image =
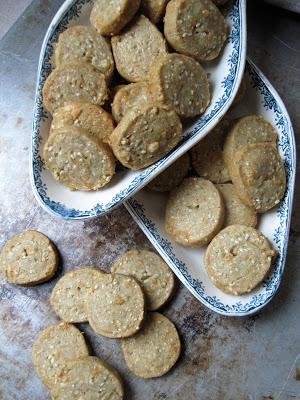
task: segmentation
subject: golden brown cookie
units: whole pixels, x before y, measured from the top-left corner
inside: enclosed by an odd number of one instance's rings
[[[162,18],[165,12],[166,6],[169,0],[141,0],[141,10],[142,14],[143,14],[150,19],[152,23],[157,24]]]

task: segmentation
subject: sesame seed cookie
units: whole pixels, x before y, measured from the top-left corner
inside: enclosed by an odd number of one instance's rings
[[[165,12],[166,6],[169,0],[141,0],[141,8],[142,14],[143,14],[150,19],[153,24],[157,24],[162,18]]]
[[[185,118],[192,117],[202,114],[206,109],[210,102],[210,93],[209,84],[206,72],[198,62],[192,58],[179,54],[173,53],[161,58],[154,63],[151,69],[151,82],[153,89],[157,91],[157,96],[160,101],[168,105],[175,110],[178,115]]]
[[[90,17],[91,24],[97,29],[100,34],[105,36],[114,35],[120,32],[125,26],[133,17],[139,8],[140,4],[140,0],[96,0],[93,6]]]
[[[180,184],[187,174],[190,168],[190,158],[187,152],[185,154],[176,160],[171,166],[166,169],[149,183],[147,187],[151,190],[159,192],[166,192],[170,191]]]
[[[48,77],[43,88],[43,98],[44,106],[52,115],[56,109],[65,105],[66,103],[74,101],[85,101],[93,103],[93,104],[102,105],[108,97],[108,91],[105,76],[94,67],[87,63],[82,63],[75,62],[66,64],[54,69]]]
[[[244,204],[240,199],[236,192],[233,184],[228,183],[226,184],[220,184],[216,185],[221,194],[222,195],[225,207],[225,216],[224,227],[231,225],[239,224],[249,226],[254,228],[257,224],[257,216],[255,211],[251,208]]]
[[[90,356],[78,360],[68,361],[63,368],[59,382],[52,391],[52,400],[78,400],[82,399],[87,400],[122,400],[124,395],[123,390],[123,385],[120,377],[116,370],[115,370],[102,360],[94,356]]]
[[[264,213],[278,204],[284,195],[286,187],[286,177],[284,164],[277,150],[273,144],[267,143],[257,143],[243,146],[235,155],[234,158],[232,173],[232,180],[235,186],[236,191],[241,200],[247,205],[255,210],[259,213]]]
[[[57,251],[54,245],[46,236],[39,232],[35,231],[24,231],[14,236],[5,244],[0,257],[0,269],[9,281],[15,284],[22,285],[34,285],[45,282],[51,279],[57,271],[58,261],[58,256]]]
[[[89,134],[87,130],[73,126],[69,127],[67,126],[57,130],[50,135],[44,148],[44,159],[46,168],[51,172],[54,178],[72,190],[96,190],[108,184],[115,172],[115,160],[109,146],[103,143],[98,139]]]
[[[153,312],[148,314],[143,328],[133,337],[122,340],[122,348],[125,360],[128,367],[135,375],[145,379],[160,377],[169,371],[175,364],[180,354],[181,349],[181,345],[179,336],[175,326],[170,320],[158,312]]]
[[[209,0],[171,0],[168,4],[166,9],[164,31],[166,39],[174,49],[180,53],[193,57],[199,61],[206,61],[215,59],[220,53],[228,36],[228,27],[223,16],[217,7]]]
[[[52,307],[59,317],[66,322],[78,323],[87,321],[86,303],[94,287],[105,274],[105,273],[98,268],[88,267],[81,267],[65,274],[56,284],[51,294],[50,301]]]
[[[68,360],[72,360],[88,356],[89,354],[88,348],[83,335],[74,325],[65,323],[59,323],[59,324],[48,327],[38,336],[33,345],[32,354],[33,363],[39,377],[46,386],[50,388],[54,387],[59,379],[61,371],[64,365]]]
[[[149,105],[140,110],[134,109],[126,113],[110,137],[110,144],[117,159],[125,166],[134,170],[143,168],[148,166],[159,160],[171,151],[179,142],[182,136],[182,127],[180,119],[174,111],[159,105]]]
[[[192,165],[198,175],[210,180],[215,183],[223,183],[228,182],[231,180],[228,169],[225,163],[223,155],[223,145],[227,131],[230,125],[229,120],[225,118],[197,144],[191,149],[191,155]]]
[[[265,278],[271,267],[272,259],[276,254],[267,239],[257,230],[251,227],[240,225],[231,225],[220,232],[211,242],[208,246],[205,256],[205,267],[208,275],[214,285],[227,294],[238,295],[250,292]]]
[[[112,76],[114,69],[114,60],[109,42],[103,37],[92,27],[79,25],[70,27],[60,34],[59,37],[58,42],[55,48],[55,63],[56,67],[67,63],[78,62],[90,63],[102,73],[109,80]]]
[[[167,201],[165,216],[165,227],[166,231],[176,242],[185,246],[201,246],[207,244],[219,231],[223,225],[225,210],[222,198],[218,190],[213,183],[208,180],[201,178],[192,177],[184,179],[182,183],[178,187],[171,192]]]
[[[143,323],[145,311],[145,301],[143,292],[140,286],[133,277],[117,274],[106,274],[98,283],[94,288],[87,303],[87,309],[88,321],[95,332],[107,337],[114,338],[118,338],[130,336],[137,332]]]
[[[165,39],[159,30],[145,16],[140,15],[119,35],[112,38],[111,43],[117,70],[122,77],[131,82],[144,81],[148,79],[151,66],[157,59],[167,54],[167,48]]]
[[[131,250],[126,253],[119,259],[115,263],[112,268],[112,272],[134,277],[141,286],[145,293],[147,310],[156,310],[165,304],[169,299],[173,291],[175,283],[174,276],[172,272],[165,262],[154,252],[146,250]]]

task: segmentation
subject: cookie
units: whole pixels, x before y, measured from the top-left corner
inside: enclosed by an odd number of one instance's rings
[[[244,204],[240,199],[236,192],[233,184],[228,183],[226,184],[222,184],[216,185],[218,189],[221,193],[224,203],[225,207],[225,218],[223,227],[239,224],[249,226],[254,228],[257,224],[257,216],[255,211],[251,208]]]
[[[105,274],[99,268],[87,267],[81,267],[65,274],[56,284],[51,294],[50,301],[52,307],[58,316],[63,320],[67,322],[79,323],[87,321],[86,304],[87,300],[93,289]]]
[[[142,14],[143,14],[150,19],[153,24],[157,24],[162,18],[165,12],[166,6],[169,0],[141,0],[141,10]]]
[[[88,321],[95,332],[107,337],[114,338],[118,338],[130,336],[137,332],[143,323],[145,311],[145,303],[143,291],[135,279],[131,277],[117,274],[107,274],[95,286],[91,294],[87,303],[87,309]]]
[[[53,70],[46,80],[43,89],[43,99],[44,105],[49,112],[53,114],[55,110],[73,101],[86,101],[98,105],[102,105],[108,97],[108,91],[105,76],[90,64],[86,63],[72,62],[74,63],[65,64]]]
[[[50,171],[55,179],[72,190],[83,190],[85,191],[98,189],[108,184],[115,172],[115,161],[112,153],[108,145],[104,144],[100,140],[89,134],[87,130],[73,126],[68,126],[58,129],[50,135],[44,148],[44,159],[46,168]]]
[[[166,192],[170,191],[180,184],[185,177],[188,173],[190,166],[190,159],[188,153],[186,153],[178,159],[169,167],[160,174],[149,183],[147,187],[151,190],[161,192]]]
[[[125,26],[133,17],[137,11],[140,5],[140,0],[96,0],[93,6],[90,17],[91,24],[95,27],[100,34],[105,36],[114,35],[120,32]]]
[[[135,375],[145,379],[159,377],[168,372],[175,364],[180,354],[181,348],[180,340],[175,326],[170,320],[158,312],[153,312],[148,314],[143,328],[133,337],[122,340],[122,348],[125,360],[128,367]]]
[[[194,117],[203,113],[210,103],[210,93],[209,84],[206,72],[198,62],[192,58],[174,53],[161,58],[154,63],[151,69],[151,82],[159,100],[174,109],[178,115],[184,118]]]
[[[225,161],[230,173],[233,165],[233,160],[234,156],[239,149],[243,146],[247,144],[260,143],[272,143],[275,145],[278,138],[277,132],[270,123],[260,116],[254,115],[250,115],[241,118],[236,122],[230,130],[224,144],[224,157]]]
[[[39,232],[35,231],[24,231],[14,236],[5,244],[0,257],[0,269],[9,281],[15,284],[22,285],[34,285],[48,281],[54,276],[57,270],[58,262],[58,256],[57,251],[54,245],[46,236]]]
[[[236,192],[242,201],[247,205],[255,210],[259,213],[265,212],[279,204],[284,195],[286,187],[286,177],[284,164],[275,146],[269,143],[258,143],[244,146],[234,155],[232,174],[232,180],[235,186]]]
[[[154,252],[146,250],[131,250],[124,254],[114,265],[112,269],[112,273],[117,273],[134,277],[143,289],[146,299],[146,305],[148,310],[156,310],[165,304],[169,299],[173,291],[175,283],[174,276],[172,272],[165,262]]]
[[[52,400],[78,400],[82,399],[89,400],[104,400],[108,399],[113,400],[122,400],[124,394],[122,381],[117,371],[102,360],[94,356],[90,356],[78,360],[68,361],[62,370],[61,377],[58,383],[52,391]]]
[[[223,225],[225,211],[223,202],[220,194],[215,185],[206,179],[193,177],[184,179],[180,185],[170,193],[166,206],[165,219],[165,227],[166,231],[176,242],[185,246],[201,246],[207,244],[219,231]]]
[[[149,83],[145,82],[136,82],[138,83],[133,83],[120,88],[116,94],[113,101],[112,108],[112,113],[114,118],[116,122],[119,122],[128,111],[134,108],[142,108],[146,105],[156,103],[158,102],[151,89]]]
[[[33,363],[39,377],[46,386],[50,388],[54,387],[60,378],[61,371],[67,361],[77,359],[88,356],[89,352],[83,335],[73,324],[61,323],[47,328],[38,336],[33,345],[32,354]]]
[[[51,129],[50,133],[58,129],[68,126],[72,127],[73,126],[85,129],[93,136],[103,141],[107,140],[113,131],[115,127],[114,121],[111,115],[100,107],[90,103],[84,102],[71,102],[64,106],[59,108],[55,111],[51,125]]]
[[[192,165],[197,174],[200,176],[210,180],[215,183],[223,183],[228,182],[231,180],[228,169],[225,163],[223,155],[223,145],[227,131],[230,125],[229,120],[224,119],[197,144],[191,149],[191,155]]]
[[[140,169],[149,166],[163,157],[171,151],[179,142],[182,136],[182,126],[179,118],[174,111],[160,105],[149,105],[142,109],[133,109],[124,116],[110,137],[110,144],[117,159],[125,166],[134,170]]]
[[[165,39],[159,30],[145,16],[140,15],[119,35],[112,38],[111,43],[117,70],[122,77],[131,82],[144,81],[148,79],[151,66],[157,59],[167,54],[167,48]]]
[[[205,267],[208,275],[214,285],[227,294],[238,295],[250,292],[263,280],[271,268],[272,260],[276,253],[271,247],[267,239],[257,230],[251,227],[240,225],[231,225],[220,232],[211,242],[208,246],[205,256]]]
[[[109,80],[112,76],[114,69],[114,61],[109,42],[103,37],[92,27],[78,25],[76,26],[71,26],[59,35],[59,38],[55,48],[55,65],[58,67],[64,64],[75,62],[79,62],[90,63],[96,68]]]
[[[228,27],[223,16],[217,7],[209,0],[171,0],[168,4],[166,9],[164,31],[166,39],[174,49],[180,53],[193,57],[199,61],[207,61],[215,59],[220,53],[228,37]]]

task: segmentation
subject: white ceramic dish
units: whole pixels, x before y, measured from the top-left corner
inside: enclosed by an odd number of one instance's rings
[[[71,191],[53,179],[52,175],[43,167],[42,150],[49,131],[51,119],[43,107],[42,100],[42,90],[45,80],[51,71],[51,61],[53,54],[53,46],[57,39],[59,34],[69,26],[79,24],[88,24],[92,4],[92,0],[66,0],[54,18],[47,32],[42,48],[39,63],[34,111],[32,141],[31,173],[33,190],[36,197],[42,207],[56,216],[68,219],[78,219],[95,217],[104,214],[117,206],[140,189],[198,141],[215,125],[228,109],[238,89],[244,67],[246,50],[246,12],[245,0],[232,0],[226,12],[226,17],[231,30],[230,37],[222,55],[217,61],[209,63],[205,66],[210,75],[212,94],[212,103],[203,116],[193,123],[186,127],[183,139],[179,146],[163,159],[146,169],[138,171],[121,170],[117,173],[109,185],[102,189],[94,192]]]
[[[164,214],[166,195],[153,192],[145,188],[125,203],[128,210],[141,228],[177,276],[194,295],[200,301],[211,309],[221,314],[229,316],[243,316],[255,313],[268,303],[274,296],[280,284],[284,268],[288,242],[295,178],[296,160],[294,134],[289,116],[278,94],[269,82],[254,64],[248,61],[246,67],[247,92],[242,102],[234,107],[230,112],[234,117],[255,113],[261,115],[277,127],[279,135],[279,150],[284,160],[287,174],[287,190],[284,198],[278,207],[261,216],[258,228],[271,240],[279,252],[279,256],[272,271],[265,281],[249,294],[241,296],[233,296],[225,294],[214,286],[209,279],[204,268],[203,259],[205,248],[190,249],[176,244],[164,231]]]

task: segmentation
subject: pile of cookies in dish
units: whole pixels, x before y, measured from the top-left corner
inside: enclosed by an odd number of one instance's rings
[[[224,292],[233,295],[238,295],[250,292],[265,278],[270,269],[276,253],[269,241],[255,228],[257,224],[257,215],[266,212],[279,204],[284,195],[286,187],[286,177],[284,164],[277,149],[278,134],[272,125],[261,116],[249,115],[233,121],[226,117],[201,141],[190,152],[190,158],[187,153],[151,182],[148,186],[152,190],[169,192],[165,213],[165,231],[179,244],[192,247],[208,245],[205,256],[205,265],[207,273],[213,284]],[[186,177],[190,169],[190,159],[195,176]]]
[[[220,4],[226,1],[196,0],[110,0],[95,0],[90,17],[91,26],[72,26],[60,34],[55,49],[55,67],[43,86],[43,104],[53,117],[49,136],[44,147],[44,159],[46,168],[51,172],[54,178],[72,190],[96,190],[108,184],[115,173],[116,160],[129,169],[137,170],[149,166],[169,153],[182,139],[182,125],[181,120],[203,114],[210,102],[210,87],[207,75],[200,62],[216,59],[220,54],[227,39],[229,30],[223,15],[214,3]],[[164,16],[164,28],[159,30],[159,26]]]

